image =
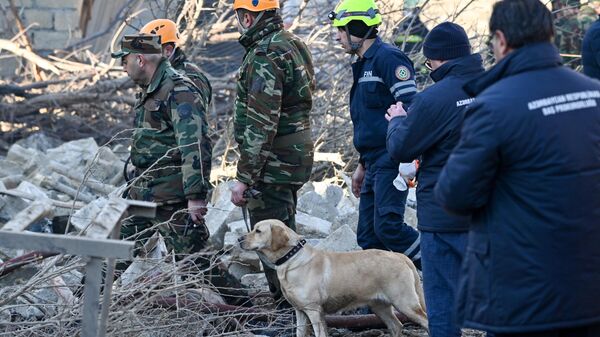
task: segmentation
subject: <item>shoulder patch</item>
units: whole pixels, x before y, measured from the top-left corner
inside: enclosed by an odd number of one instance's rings
[[[192,115],[193,108],[192,108],[191,104],[186,102],[177,106],[177,113],[178,113],[181,120],[186,120],[191,119]]]
[[[399,80],[404,81],[408,80],[411,76],[411,73],[407,66],[398,66],[395,71],[395,75]]]
[[[261,77],[257,77],[253,79],[252,82],[250,89],[250,93],[260,93],[264,91],[265,89],[265,79]]]

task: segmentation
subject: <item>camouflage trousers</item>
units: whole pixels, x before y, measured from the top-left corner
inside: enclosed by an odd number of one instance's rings
[[[300,186],[296,185],[284,185],[266,184],[262,183],[254,187],[262,193],[260,199],[249,199],[247,205],[252,229],[255,224],[263,220],[270,219],[277,219],[283,222],[291,229],[296,230],[296,224],[295,219],[297,200],[297,192]],[[268,267],[263,262],[263,266],[269,287],[269,288],[275,299],[280,299],[282,295],[276,271]]]
[[[185,234],[186,222],[188,218],[187,207],[187,202],[183,202],[175,204],[159,206],[156,210],[156,217],[152,219],[134,217],[126,219],[122,222],[121,233],[121,239],[131,240],[136,242],[134,256],[147,254],[144,250],[144,245],[149,238],[157,231],[163,236],[168,252],[173,251],[177,257],[182,258],[179,255],[195,253],[205,247],[206,243],[203,239],[206,234],[201,231],[202,227],[195,228],[190,226]]]

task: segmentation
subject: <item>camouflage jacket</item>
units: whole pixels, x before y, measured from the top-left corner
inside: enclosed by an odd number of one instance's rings
[[[189,62],[185,54],[180,48],[176,48],[170,60],[172,67],[184,74],[193,81],[195,85],[199,88],[204,99],[206,108],[211,103],[212,97],[212,88],[209,81],[198,66],[193,63]]]
[[[205,199],[210,186],[209,180],[211,165],[212,146],[208,134],[205,100],[200,92],[190,79],[173,69],[167,60],[163,59],[156,71],[148,87],[139,94],[135,107],[135,121],[131,151],[131,163],[136,166],[138,175],[130,188],[129,195],[132,199],[152,201],[162,204],[169,204],[194,199]]]
[[[315,86],[313,65],[309,50],[299,38],[282,29],[281,17],[277,16],[262,20],[240,37],[239,41],[247,49],[239,72],[234,117],[234,134],[240,150],[240,157],[237,167],[237,179],[251,186],[259,182],[274,184],[289,184],[300,185],[308,181],[312,168],[314,147],[311,137],[309,116],[312,106],[312,92]]]

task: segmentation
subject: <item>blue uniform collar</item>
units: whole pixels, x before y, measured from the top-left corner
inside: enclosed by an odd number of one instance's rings
[[[490,86],[504,78],[521,73],[534,70],[562,66],[562,60],[556,47],[551,42],[543,42],[541,43],[535,43],[526,45],[513,51],[498,63],[481,76],[467,83],[463,88],[468,95],[476,96]]]
[[[372,58],[383,43],[383,41],[378,37],[376,37],[374,42],[365,53],[362,58],[363,59],[368,59]]]

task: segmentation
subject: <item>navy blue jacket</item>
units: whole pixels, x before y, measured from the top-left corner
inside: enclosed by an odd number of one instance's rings
[[[600,19],[593,23],[585,34],[582,44],[582,57],[583,73],[592,78],[600,79]]]
[[[600,323],[600,82],[561,66],[561,59],[554,45],[547,43],[528,44],[510,53],[480,78],[467,84],[464,90],[477,97],[467,110],[459,143],[449,158],[436,185],[435,194],[442,205],[451,211],[472,215],[468,246],[459,283],[458,314],[465,326],[500,333],[529,332]]]
[[[399,101],[409,105],[417,90],[414,78],[414,68],[411,60],[395,46],[382,42],[380,38],[376,38],[374,42],[360,59],[352,64],[353,76],[353,84],[350,94],[350,110],[354,131],[354,146],[360,154],[362,161],[374,162],[384,155],[391,161],[386,151],[386,144],[387,122],[385,116],[389,107]]]
[[[434,197],[433,191],[439,175],[451,152],[458,142],[465,109],[471,100],[462,87],[466,82],[483,73],[482,58],[478,53],[472,55],[448,61],[431,73],[431,77],[436,83],[415,96],[406,117],[396,117],[391,120],[388,127],[387,140],[387,149],[393,159],[402,162],[409,162],[420,156],[420,166],[417,174],[418,228],[424,231],[449,232],[464,231],[468,230],[468,217],[452,216],[445,212]]]

